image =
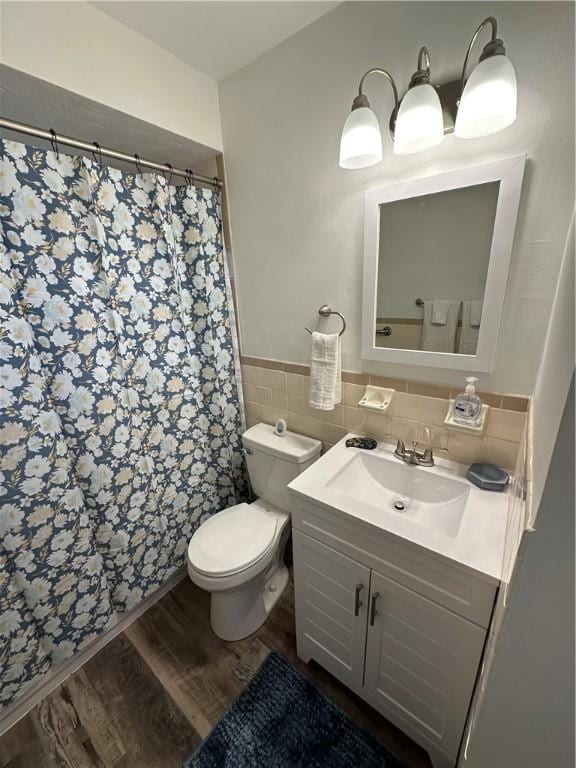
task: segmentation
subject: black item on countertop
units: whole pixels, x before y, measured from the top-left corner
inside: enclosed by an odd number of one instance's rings
[[[353,447],[362,449],[367,450],[374,450],[377,446],[377,442],[375,439],[367,437],[354,437],[346,440],[346,447]]]

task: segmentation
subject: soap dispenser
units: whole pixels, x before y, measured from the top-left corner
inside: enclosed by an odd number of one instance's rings
[[[454,400],[453,413],[453,418],[456,423],[464,425],[474,426],[480,423],[482,415],[482,401],[476,393],[475,385],[479,379],[473,377],[466,377],[467,385],[464,392],[458,395]]]

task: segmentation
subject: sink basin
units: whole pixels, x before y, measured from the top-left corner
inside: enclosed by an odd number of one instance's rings
[[[393,457],[358,452],[326,483],[326,487],[336,490],[348,498],[356,500],[384,514],[396,515],[449,537],[457,537],[470,491],[469,484],[458,479],[445,476],[421,467],[405,464]]]
[[[343,521],[349,530],[367,538],[374,532],[385,532],[390,536],[391,548],[396,538],[496,580],[501,580],[508,567],[504,547],[510,520],[509,491],[496,493],[480,489],[466,479],[467,466],[444,458],[436,458],[436,467],[423,467],[404,464],[394,454],[395,442],[379,443],[372,452],[346,446],[347,435],[290,483],[288,487],[293,499],[294,509],[305,510],[311,505],[315,515],[324,515],[327,526],[332,519]],[[306,532],[315,538],[315,529],[313,524]]]

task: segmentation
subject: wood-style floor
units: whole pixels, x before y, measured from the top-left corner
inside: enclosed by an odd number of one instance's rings
[[[296,658],[292,585],[288,588],[264,626],[248,639],[233,643],[222,642],[212,634],[209,624],[209,595],[185,579],[133,624],[47,697],[0,739],[0,768],[181,768],[183,762],[210,731],[251,678],[271,649],[281,652],[310,677],[357,722],[398,755],[409,768],[430,768],[428,757],[420,748],[316,664],[305,665]]]

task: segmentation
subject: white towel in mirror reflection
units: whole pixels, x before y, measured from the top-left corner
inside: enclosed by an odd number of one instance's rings
[[[452,302],[449,300],[434,300],[433,303],[431,321],[433,325],[446,325],[450,308]]]
[[[476,355],[479,331],[481,320],[483,302],[481,300],[463,301],[462,320],[462,325],[459,342],[458,351],[461,354]]]
[[[469,321],[470,326],[475,327],[479,327],[481,322],[483,302],[482,300],[475,300],[468,302],[463,302],[464,308],[469,305],[470,320]]]
[[[421,349],[427,351],[454,353],[455,338],[459,311],[461,303],[460,301],[444,300],[424,301],[424,315],[421,342]],[[439,324],[434,320],[435,312],[435,305],[447,305],[445,323]],[[440,306],[437,317],[442,317]]]

